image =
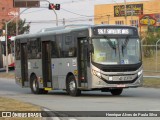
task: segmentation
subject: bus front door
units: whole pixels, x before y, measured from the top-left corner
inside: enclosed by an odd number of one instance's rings
[[[27,87],[28,85],[27,81],[28,83],[28,63],[27,50],[27,43],[21,43],[21,73],[22,77],[21,75],[22,79],[22,86],[23,86]]]
[[[51,42],[49,41],[43,41],[42,44],[42,65],[43,79],[43,87],[52,87],[51,80],[52,82],[51,78],[52,80],[51,69]]]
[[[87,43],[87,39],[85,38],[78,38],[78,86],[81,87],[87,87],[87,49],[86,45]]]

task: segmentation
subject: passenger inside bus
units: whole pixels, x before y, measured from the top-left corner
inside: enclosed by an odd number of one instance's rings
[[[92,54],[94,54],[92,58],[94,59],[92,60],[98,62],[102,62],[106,61],[107,57],[106,54],[106,50],[103,45],[102,46],[100,40],[95,40],[93,41],[94,49],[94,53]]]
[[[72,48],[69,48],[68,56],[71,57],[77,56],[76,55],[76,49],[74,47],[70,47]]]

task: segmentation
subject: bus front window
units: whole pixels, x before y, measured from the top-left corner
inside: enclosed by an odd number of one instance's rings
[[[92,38],[93,47],[94,45],[94,50],[92,54],[92,61],[96,63],[109,65],[120,64],[134,64],[140,62],[140,47],[139,40],[134,38],[94,38],[93,40]]]
[[[120,64],[135,64],[140,62],[141,60],[140,44],[140,43],[139,39],[133,38],[127,38],[125,39],[119,39],[120,43],[119,41],[120,57]]]

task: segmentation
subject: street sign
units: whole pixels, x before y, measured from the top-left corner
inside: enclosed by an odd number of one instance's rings
[[[56,4],[50,3],[48,8],[50,9],[48,10],[54,10],[52,9],[59,10],[60,10],[60,4]]]
[[[13,7],[22,8],[29,8],[40,7],[40,0],[13,0]]]

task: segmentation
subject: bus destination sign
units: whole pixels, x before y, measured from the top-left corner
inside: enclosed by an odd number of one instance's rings
[[[108,28],[99,28],[96,30],[93,31],[95,32],[99,35],[105,35],[103,34],[110,35],[117,35],[115,34],[120,35],[127,35],[131,34],[131,31],[128,29],[122,29]]]
[[[98,34],[129,34],[129,29],[98,29]]]

